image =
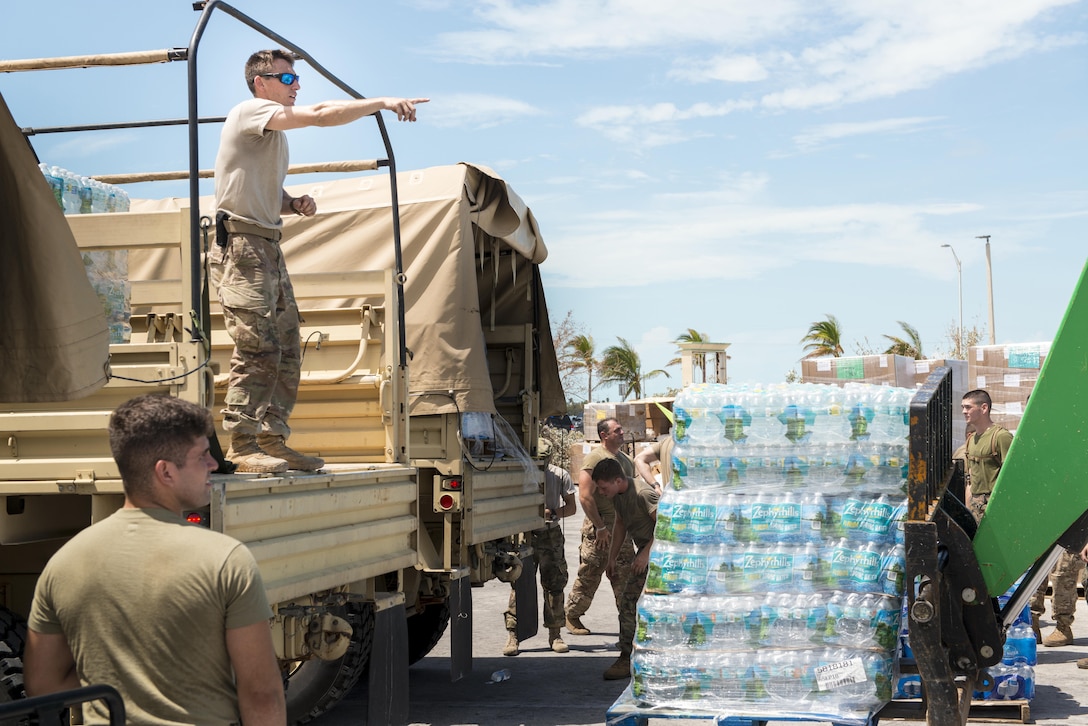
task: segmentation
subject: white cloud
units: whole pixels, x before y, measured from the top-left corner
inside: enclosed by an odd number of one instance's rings
[[[635,149],[674,144],[707,134],[683,129],[698,120],[756,108],[774,111],[820,109],[897,95],[931,86],[944,78],[1058,46],[1086,42],[1083,33],[1049,34],[1042,25],[1050,11],[1079,0],[1021,0],[995,3],[990,0],[828,0],[806,3],[778,0],[755,3],[700,0],[665,5],[651,0],[548,0],[523,4],[513,0],[486,0],[475,13],[481,27],[477,30],[440,35],[438,49],[459,59],[483,62],[536,62],[573,55],[664,54],[678,50],[665,77],[675,81],[710,84],[748,84],[754,94],[751,98],[711,100],[685,110],[671,102],[604,106],[585,111],[577,121]]]
[[[754,55],[745,55],[741,56],[716,56],[706,60],[679,60],[668,74],[670,78],[692,82],[709,81],[720,81],[732,83],[749,83],[765,80],[769,74],[767,69]]]
[[[661,103],[650,105],[621,105],[596,107],[584,113],[575,120],[578,125],[594,129],[617,142],[645,148],[675,143],[706,135],[706,132],[680,131],[677,124],[685,121],[721,117],[739,110],[750,110],[754,105],[747,101],[728,101],[720,104],[696,103],[683,110],[672,103]]]
[[[814,127],[793,137],[793,141],[800,150],[807,151],[824,145],[829,142],[854,136],[880,134],[905,134],[917,132],[940,120],[942,117],[905,117],[863,122],[848,122],[829,124]]]
[[[487,128],[507,123],[521,118],[542,114],[541,110],[525,102],[505,97],[482,94],[452,94],[432,99],[427,106],[427,119],[429,123],[441,127],[464,127]]]
[[[522,61],[544,56],[599,55],[617,52],[638,52],[647,49],[684,47],[693,43],[741,44],[779,34],[805,21],[805,4],[792,0],[764,0],[758,3],[715,0],[686,0],[681,3],[661,3],[654,0],[599,0],[591,3],[580,0],[546,0],[535,3],[519,3],[514,0],[482,0],[473,12],[485,28],[480,30],[448,33],[439,36],[436,51],[448,57],[487,63]]]
[[[726,286],[729,280],[753,279],[774,271],[816,262],[914,269],[931,276],[945,239],[933,229],[937,219],[978,212],[982,206],[966,202],[938,204],[839,204],[819,206],[777,206],[763,199],[766,179],[757,175],[727,179],[720,188],[692,194],[662,194],[643,208],[605,211],[579,219],[576,225],[553,230],[549,235],[549,275],[561,286],[595,288],[614,286],[659,285],[662,280],[719,280]]]

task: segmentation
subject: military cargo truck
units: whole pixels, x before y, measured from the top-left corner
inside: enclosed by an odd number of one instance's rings
[[[214,475],[212,505],[189,518],[244,541],[257,558],[275,614],[271,626],[287,684],[289,721],[300,724],[331,708],[369,668],[371,718],[388,723],[406,718],[407,665],[424,656],[450,627],[452,678],[471,669],[471,587],[497,577],[513,582],[531,557],[521,534],[543,524],[537,437],[542,419],[564,408],[539,267],[547,255],[532,213],[501,177],[484,167],[465,164],[397,173],[383,122],[375,116],[387,157],[353,166],[388,172],[287,187],[317,199],[317,216],[285,220],[283,246],[303,316],[303,378],[292,423],[292,446],[326,458],[325,469],[312,473]],[[18,663],[33,586],[48,557],[74,533],[113,512],[123,500],[120,476],[109,454],[106,427],[111,409],[134,395],[156,391],[220,410],[232,346],[209,283],[203,255],[215,241],[213,199],[199,196],[197,150],[191,149],[190,197],[132,201],[130,212],[62,215],[27,140],[36,130],[19,127],[4,106],[0,115],[0,168],[10,263],[3,271],[5,348],[0,357],[8,376],[0,390],[0,542],[0,641],[6,644],[7,697],[19,694]],[[303,51],[222,2],[208,2],[188,48],[105,56],[0,62],[0,71],[177,61],[190,62],[190,130],[196,126],[195,51],[205,24],[217,9],[266,34],[357,97]],[[82,267],[81,252],[125,250],[132,333],[128,341],[107,343],[102,315]],[[112,183],[179,176],[138,174]]]

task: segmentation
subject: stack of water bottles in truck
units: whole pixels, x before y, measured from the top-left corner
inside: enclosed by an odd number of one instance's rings
[[[128,250],[124,249],[83,251],[82,256],[88,277],[106,312],[111,343],[129,342],[131,334],[131,294],[128,279]],[[130,203],[129,196],[122,188],[75,174],[63,168],[42,163],[39,166],[58,204],[66,215],[98,213],[128,212]]]
[[[864,384],[831,385],[798,383],[770,385],[703,384],[686,387],[674,401],[672,479],[661,497],[645,592],[639,602],[633,666],[632,695],[644,704],[756,716],[809,718],[862,723],[894,694],[904,584],[903,517],[905,513],[909,402],[914,390]]]

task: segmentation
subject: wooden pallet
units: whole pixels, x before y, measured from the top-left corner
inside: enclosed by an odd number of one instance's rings
[[[972,722],[989,722],[1002,723],[1017,722],[1026,724],[1031,722],[1030,700],[989,701],[972,700],[968,719]],[[925,708],[921,699],[896,699],[887,704],[878,714],[879,721],[904,720],[925,720]]]

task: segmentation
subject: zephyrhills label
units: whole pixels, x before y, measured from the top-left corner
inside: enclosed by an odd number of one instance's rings
[[[814,672],[818,690],[825,691],[833,690],[847,685],[863,683],[867,680],[863,661],[859,656],[850,659],[815,667]]]

